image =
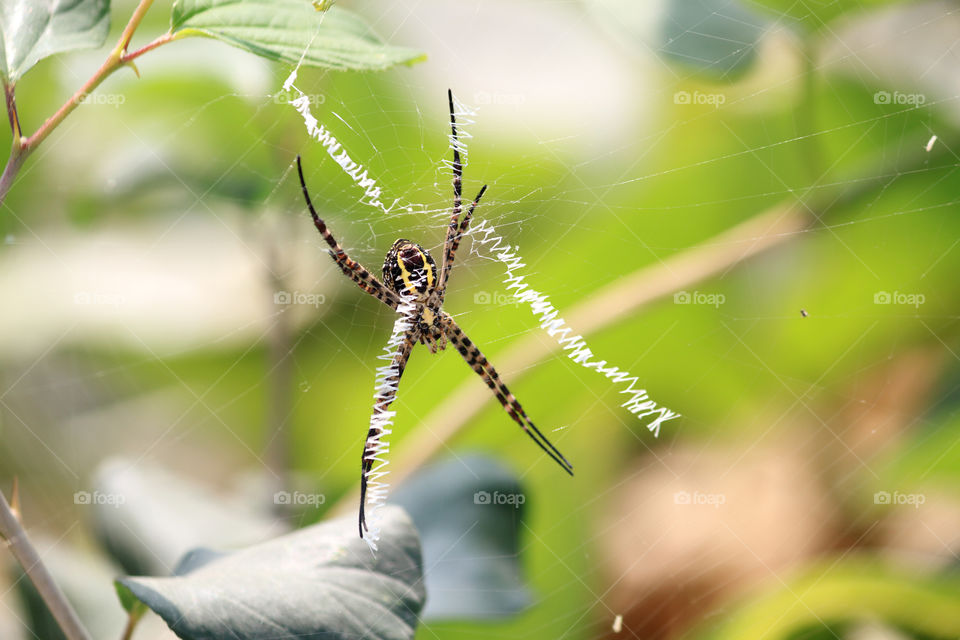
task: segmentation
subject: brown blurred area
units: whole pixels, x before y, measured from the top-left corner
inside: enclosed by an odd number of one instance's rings
[[[759,427],[755,438],[731,442],[677,443],[668,452],[645,455],[625,474],[619,490],[611,497],[596,535],[609,590],[604,600],[609,609],[623,616],[621,633],[614,632],[605,610],[598,621],[598,637],[632,637],[657,640],[678,638],[755,593],[785,587],[794,570],[817,560],[835,561],[866,547],[894,559],[909,555],[910,564],[938,568],[954,560],[960,545],[960,505],[955,498],[933,494],[919,508],[897,509],[878,520],[870,502],[872,469],[912,426],[932,394],[946,363],[941,350],[918,349],[900,354],[884,367],[849,382],[847,399],[797,400],[807,415],[833,416],[826,424],[785,415],[770,421],[778,429]]]

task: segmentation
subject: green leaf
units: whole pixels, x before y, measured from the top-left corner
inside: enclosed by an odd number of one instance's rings
[[[408,516],[398,507],[383,507],[381,538],[375,556],[356,532],[356,514],[312,526],[234,553],[222,554],[200,549],[186,555],[172,578],[129,577],[118,580],[120,585],[162,617],[178,636],[186,640],[290,640],[308,638],[340,639],[409,640],[414,636],[417,620],[426,596],[423,585],[421,552],[418,535]]]
[[[100,46],[106,38],[109,27],[109,0],[56,0],[44,2],[33,0],[0,0],[0,73],[6,82],[13,84],[40,60],[54,54],[73,50]]]
[[[960,609],[957,604],[960,593],[960,581],[955,574],[926,575],[895,569],[865,555],[859,555],[811,567],[795,578],[778,584],[771,592],[749,600],[739,609],[727,615],[721,624],[711,621],[689,637],[699,640],[729,640],[758,637],[787,640],[801,636],[798,630],[862,620],[877,620],[897,628],[909,630],[925,637],[954,638],[960,634]]]
[[[516,614],[530,606],[532,598],[525,584],[519,559],[520,529],[523,519],[526,496],[516,476],[496,460],[473,454],[428,467],[399,487],[391,501],[407,510],[421,534],[427,572],[425,578],[429,599],[423,618],[437,620],[501,618]]]
[[[129,589],[118,581],[114,583],[116,594],[124,610],[131,613],[145,606]]]
[[[843,16],[853,13],[865,13],[892,4],[898,0],[835,0],[828,2],[796,2],[792,0],[758,0],[755,4],[759,7],[766,7],[778,24],[796,27],[803,31],[813,32],[818,31]]]
[[[302,60],[304,64],[339,70],[382,70],[398,64],[410,64],[422,60],[426,55],[415,50],[384,44],[358,16],[348,11],[335,7],[326,11],[318,11],[308,0],[179,0],[174,4],[171,29],[176,35],[202,35],[218,39],[266,58],[295,64]]]

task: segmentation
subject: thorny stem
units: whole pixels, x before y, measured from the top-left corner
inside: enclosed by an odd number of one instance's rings
[[[90,636],[81,623],[75,611],[53,579],[36,550],[30,542],[17,515],[7,502],[6,498],[0,492],[0,533],[11,552],[35,587],[68,640],[90,640]]]
[[[21,130],[16,106],[14,86],[6,82],[4,84],[5,101],[8,117],[13,136],[15,141],[21,137]]]
[[[0,202],[2,202],[3,196],[9,189],[15,176],[23,162],[23,156],[20,152],[22,142],[21,137],[21,131],[15,99],[15,87],[11,84],[4,82],[5,102],[10,126],[13,134],[10,158],[0,178]]]
[[[179,35],[169,32],[157,38],[145,46],[128,54],[127,49],[134,33],[154,0],[141,0],[127,24],[116,46],[98,70],[84,84],[79,90],[75,93],[29,137],[22,136],[16,112],[13,85],[5,85],[8,115],[13,133],[13,143],[9,159],[0,180],[0,204],[2,204],[16,176],[26,159],[74,109],[110,75],[122,66],[133,66],[133,61],[144,53],[176,39]]]
[[[127,24],[116,47],[110,57],[122,58],[128,47],[134,33],[152,4],[154,0],[141,0]]]

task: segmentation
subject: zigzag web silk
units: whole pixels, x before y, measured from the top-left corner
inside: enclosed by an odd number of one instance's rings
[[[650,418],[645,427],[657,438],[662,424],[680,415],[650,399],[646,390],[638,387],[639,377],[595,357],[584,338],[573,330],[559,314],[547,295],[530,287],[522,270],[526,266],[516,247],[508,244],[489,221],[484,218],[466,233],[473,238],[473,251],[482,257],[499,261],[505,268],[503,283],[518,301],[525,303],[540,322],[540,328],[557,341],[568,357],[585,368],[596,371],[622,388],[619,393],[630,396],[620,405],[641,420]],[[295,85],[299,64],[284,81],[283,90],[288,96],[291,91],[298,97],[288,101],[301,115],[309,135],[320,143],[331,157],[363,192],[361,202],[386,213],[400,205],[401,199],[396,199],[387,207],[381,200],[383,193],[377,182],[362,165],[354,161],[336,138],[312,113],[309,97]],[[463,167],[467,165],[467,149],[464,141],[470,138],[463,125],[471,125],[476,114],[455,100],[455,111],[460,139],[456,142],[449,133],[451,151],[456,146],[461,154]],[[368,503],[376,510],[386,499],[386,485],[378,482],[377,492],[368,489]],[[388,389],[387,376],[381,374],[382,368],[378,369],[376,398],[382,392],[396,393],[396,388]],[[394,412],[386,411],[371,417],[371,427],[377,419],[391,425]],[[394,326],[394,333],[384,350],[391,359],[401,317]],[[384,477],[386,460],[378,457],[377,478]],[[412,210],[411,205],[402,205],[405,209]],[[451,161],[445,159],[444,164],[451,165]]]
[[[398,314],[389,339],[378,359],[387,362],[376,369],[374,405],[370,420],[371,435],[364,446],[373,450],[373,465],[367,475],[367,494],[366,498],[368,529],[363,538],[372,551],[376,552],[381,529],[382,514],[378,514],[379,509],[385,504],[390,484],[381,481],[387,474],[389,444],[384,438],[392,433],[393,419],[397,412],[387,409],[396,399],[400,376],[399,364],[396,360],[395,355],[404,341],[405,333],[412,328],[416,309],[415,299],[411,296],[405,297],[397,309]]]

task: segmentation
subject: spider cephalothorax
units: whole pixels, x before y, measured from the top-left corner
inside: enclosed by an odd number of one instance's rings
[[[299,176],[304,197],[315,225],[329,247],[329,253],[342,272],[362,289],[395,310],[412,296],[415,303],[414,319],[393,356],[396,375],[386,380],[392,388],[392,394],[378,398],[375,410],[385,412],[393,401],[396,389],[414,345],[419,341],[435,352],[444,348],[449,340],[467,363],[486,383],[508,414],[539,447],[568,473],[573,475],[572,466],[529,419],[519,403],[500,378],[497,372],[478,348],[464,333],[453,318],[442,309],[447,283],[460,241],[468,229],[474,211],[485,191],[484,185],[464,214],[461,189],[462,166],[456,128],[452,93],[448,92],[453,149],[453,173],[454,203],[443,246],[442,265],[439,272],[431,255],[419,245],[404,239],[397,240],[387,254],[383,267],[383,282],[346,254],[313,207],[305,183],[299,155],[297,159]],[[366,530],[364,507],[368,478],[378,451],[376,443],[383,430],[372,425],[367,434],[362,461],[359,525],[361,538]]]

